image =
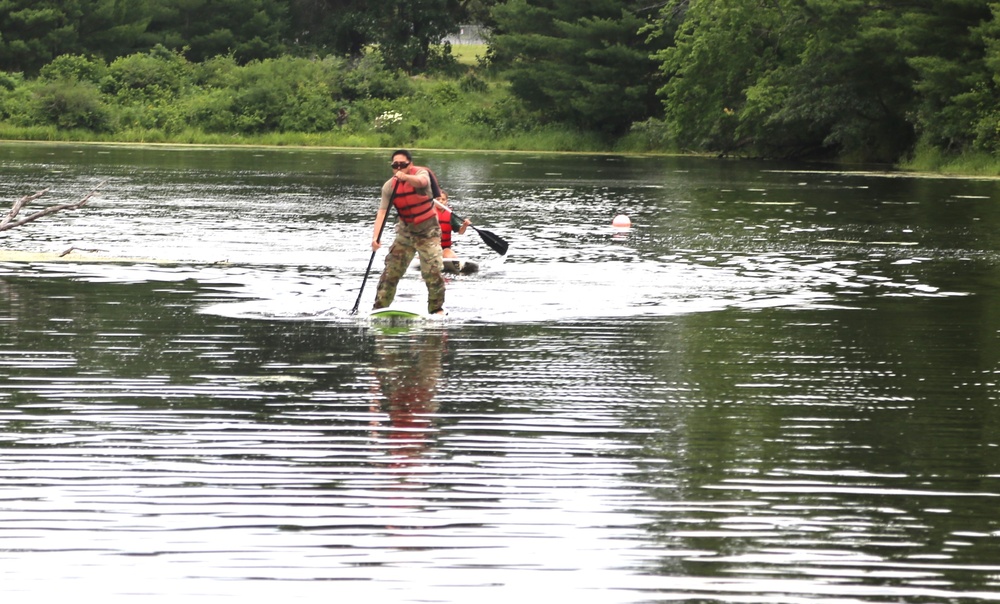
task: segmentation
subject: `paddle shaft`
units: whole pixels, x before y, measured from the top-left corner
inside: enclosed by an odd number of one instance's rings
[[[377,250],[373,249],[364,276],[359,292],[358,297],[350,313],[352,315],[357,314],[364,288],[372,266]],[[388,219],[388,215],[398,188],[399,180],[397,179],[394,185],[392,193],[389,202],[389,208],[387,208],[377,235],[375,241],[380,242],[381,237]]]

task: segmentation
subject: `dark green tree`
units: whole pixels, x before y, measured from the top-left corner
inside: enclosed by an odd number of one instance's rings
[[[940,148],[961,149],[982,139],[989,127],[996,84],[985,57],[993,19],[987,4],[979,0],[919,0],[896,4],[865,0],[766,0],[736,4],[719,0],[671,0],[663,9],[657,28],[677,30],[673,45],[659,54],[667,84],[661,90],[668,125],[678,145],[694,149],[789,157],[830,155],[860,160],[895,161],[911,151],[918,137]]]
[[[912,110],[914,72],[907,62],[908,50],[899,31],[904,16],[900,11],[883,8],[867,1],[812,0],[804,3],[788,3],[780,13],[781,22],[794,24],[782,31],[788,41],[778,51],[778,58],[744,90],[745,102],[740,106],[738,135],[753,142],[752,147],[757,153],[769,156],[837,156],[862,161],[893,162],[914,145],[914,129],[908,118]]]
[[[448,35],[456,32],[460,23],[489,24],[491,7],[503,0],[389,0],[377,4],[362,0],[289,0],[292,20],[292,38],[301,50],[340,54],[356,58],[361,56],[367,46],[378,43],[384,56],[394,67],[419,72],[426,66],[435,46]]]
[[[996,57],[998,26],[994,13],[1000,12],[1000,3],[985,4],[977,0],[940,0],[927,10],[909,14],[900,27],[902,37],[913,50],[907,61],[917,74],[915,86],[918,100],[912,117],[917,133],[924,143],[945,151],[957,152],[973,150],[997,151],[996,115],[998,90]],[[988,126],[984,130],[982,125],[991,123],[994,131]],[[991,53],[994,63],[990,64]]]
[[[492,10],[494,6],[504,3],[506,0],[460,0],[461,13],[457,21],[464,24],[480,25],[488,27],[493,27],[495,23],[492,16]]]
[[[740,134],[741,116],[746,104],[747,89],[779,64],[784,57],[794,56],[801,45],[795,37],[787,35],[787,30],[794,28],[781,1],[732,3],[719,0],[707,0],[690,4],[685,0],[670,0],[663,8],[656,28],[666,31],[674,31],[673,42],[657,55],[667,83],[658,91],[664,100],[666,120],[675,143],[683,148],[729,153],[752,144],[753,139]],[[768,103],[779,102],[772,90],[764,97]]]
[[[0,5],[0,68],[9,71],[19,71],[35,76],[40,68],[56,57],[67,53],[102,57],[107,61],[142,48],[142,37],[150,17],[150,7],[147,0],[4,0]]]
[[[425,71],[430,64],[435,49],[446,36],[458,30],[458,25],[467,14],[461,0],[385,0],[379,3],[373,3],[362,0],[291,0],[294,37],[309,49],[360,57],[369,46],[377,45],[383,58],[389,67],[415,73]]]
[[[144,48],[152,48],[158,43],[171,50],[184,50],[187,58],[193,62],[199,62],[214,56],[231,54],[241,63],[278,56],[286,52],[285,37],[288,30],[288,0],[149,0],[151,4],[151,19],[144,38]]]
[[[143,37],[151,17],[150,0],[80,0],[83,9],[76,23],[79,43],[74,52],[101,57],[107,61],[142,50],[148,50],[143,44]]]
[[[493,62],[510,80],[513,94],[551,121],[567,123],[585,130],[593,130],[612,136],[623,134],[631,124],[661,113],[655,96],[657,65],[650,56],[654,49],[645,35],[639,35],[648,22],[637,10],[640,5],[624,0],[511,0],[495,6],[492,13],[497,28],[490,42]]]
[[[975,34],[981,36],[985,51],[984,65],[987,79],[977,83],[976,94],[976,101],[978,105],[974,145],[976,149],[994,153],[1000,152],[1000,109],[995,100],[1000,94],[1000,2],[991,2],[989,6],[992,13],[992,19],[985,21],[982,26],[976,29]]]
[[[369,3],[364,0],[290,0],[290,12],[292,32],[291,36],[300,50],[338,54],[356,58],[361,56],[366,46],[371,43],[374,23],[368,7]]]
[[[409,73],[419,73],[428,69],[432,56],[432,48],[441,43],[445,36],[458,31],[460,8],[460,0],[384,0],[370,14],[372,26],[371,40],[377,43],[388,66],[404,70]]]
[[[29,76],[37,74],[41,67],[60,54],[75,52],[78,48],[78,31],[76,26],[82,13],[81,0],[4,0],[0,5],[0,70],[22,72]]]
[[[825,143],[836,148],[841,156],[892,162],[910,153],[919,136],[940,147],[963,148],[971,141],[976,91],[985,78],[982,45],[971,32],[991,14],[985,4],[977,0],[927,0],[898,4],[814,0],[806,5],[811,9],[810,19],[821,33],[810,38],[800,64],[788,71],[783,81],[794,90],[775,117],[778,121],[806,116],[825,133]]]

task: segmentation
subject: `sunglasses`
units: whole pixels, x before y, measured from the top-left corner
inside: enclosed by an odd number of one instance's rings
[[[410,162],[393,162],[390,164],[391,168],[396,169],[396,170],[408,167],[410,164]]]

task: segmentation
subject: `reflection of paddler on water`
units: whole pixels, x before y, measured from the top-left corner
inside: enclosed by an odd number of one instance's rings
[[[376,334],[376,364],[375,368],[379,391],[373,403],[373,410],[388,414],[389,423],[387,436],[392,456],[400,460],[396,465],[407,465],[406,461],[420,457],[427,446],[434,429],[432,415],[438,410],[438,404],[435,399],[442,370],[442,362],[446,340],[446,333],[438,331],[428,332],[409,332],[393,334]]]

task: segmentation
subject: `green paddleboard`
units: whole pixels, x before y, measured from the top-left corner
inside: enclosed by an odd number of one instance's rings
[[[370,318],[374,321],[396,322],[415,321],[420,321],[426,319],[427,315],[412,311],[398,308],[387,307],[371,311]]]

